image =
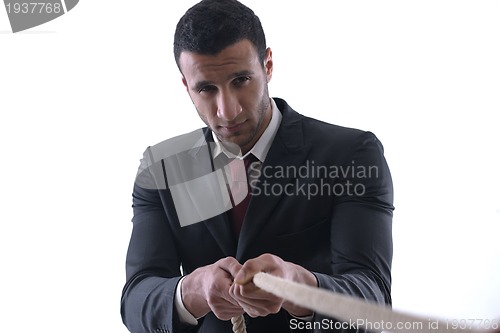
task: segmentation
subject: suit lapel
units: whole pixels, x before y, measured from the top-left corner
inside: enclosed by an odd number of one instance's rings
[[[236,243],[232,234],[229,220],[227,214],[223,213],[201,222],[205,225],[209,232],[216,241],[225,256],[234,256],[236,251]],[[213,140],[211,132],[207,129],[205,129],[205,139],[207,144],[199,147],[191,151],[192,161],[192,166],[199,168],[201,167],[204,171],[200,174],[206,174],[215,171],[212,155],[213,147]]]
[[[282,167],[298,167],[303,164],[309,152],[309,147],[305,142],[303,134],[301,116],[294,111],[287,105],[279,100],[276,101],[281,112],[282,109],[283,117],[282,122],[262,167],[268,170],[276,170]],[[237,259],[245,259],[246,254],[254,243],[258,243],[259,235],[265,228],[267,223],[269,222],[276,207],[283,200],[286,195],[283,190],[277,195],[272,195],[266,196],[262,190],[261,195],[253,196],[249,204],[238,242],[236,256]],[[268,189],[272,187],[282,189],[294,179],[284,177],[279,177],[275,178],[265,178],[268,184]],[[261,174],[261,184],[264,179]]]
[[[229,220],[226,213],[222,214],[203,222],[209,231],[213,238],[214,238],[221,249],[225,256],[235,256],[236,250],[236,243],[230,228]]]

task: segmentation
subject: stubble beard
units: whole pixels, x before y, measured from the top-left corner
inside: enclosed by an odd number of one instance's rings
[[[251,144],[252,144],[252,147],[247,147],[249,151],[258,140],[259,139],[255,137],[259,134],[259,138],[264,131],[263,129],[261,133],[258,132],[260,131],[264,121],[266,118],[266,111],[270,108],[270,103],[267,83],[264,89],[264,93],[258,107],[258,120],[256,125],[252,132],[248,134],[248,138],[242,143],[238,144],[241,149]]]
[[[212,131],[217,137],[220,141],[229,147],[233,147],[236,145],[240,147],[240,150],[249,145],[254,141],[252,146],[259,140],[256,137],[258,133],[261,135],[264,132],[260,133],[259,132],[266,117],[266,112],[270,106],[270,100],[267,83],[264,88],[264,93],[262,98],[258,106],[258,119],[257,123],[255,127],[251,132],[247,134],[247,138],[242,142],[238,143],[230,141],[225,138],[218,135],[216,131],[209,125],[208,119],[202,118],[202,120]],[[202,115],[201,114],[198,110],[198,114]],[[251,149],[251,147],[248,148]]]

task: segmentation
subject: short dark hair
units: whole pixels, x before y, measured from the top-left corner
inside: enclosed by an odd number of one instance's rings
[[[174,37],[174,55],[176,63],[179,68],[179,59],[182,52],[185,51],[208,55],[215,55],[227,47],[244,39],[248,39],[256,48],[260,61],[263,62],[266,52],[266,44],[265,35],[260,20],[251,9],[236,0],[203,0],[192,7],[182,16],[177,25]]]

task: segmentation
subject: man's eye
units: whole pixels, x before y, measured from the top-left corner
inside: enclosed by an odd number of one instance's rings
[[[203,92],[211,92],[216,90],[216,88],[217,87],[213,86],[208,85],[210,86],[205,86],[200,88],[198,92],[200,93]]]
[[[234,79],[234,83],[237,85],[241,85],[245,83],[250,80],[250,77],[244,76],[240,77],[238,77]]]

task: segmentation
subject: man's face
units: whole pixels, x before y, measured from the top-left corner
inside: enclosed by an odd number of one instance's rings
[[[216,55],[204,55],[185,51],[181,53],[179,61],[181,71],[183,75],[183,81],[200,117],[218,138],[222,142],[230,149],[236,144],[241,150],[243,154],[250,150],[268,125],[271,118],[271,109],[267,85],[272,75],[273,64],[271,50],[267,49],[264,63],[260,62],[257,51],[251,42],[247,40],[242,40],[226,48]]]

